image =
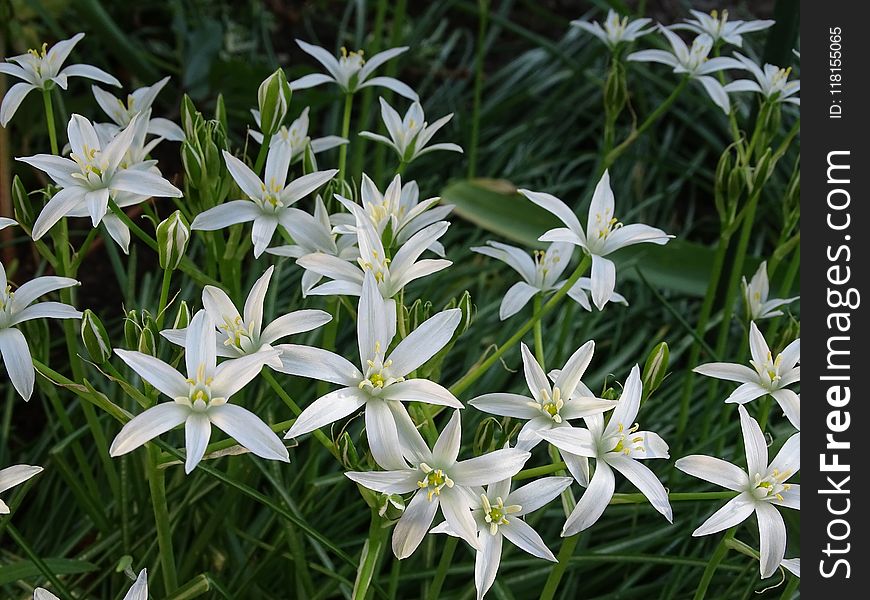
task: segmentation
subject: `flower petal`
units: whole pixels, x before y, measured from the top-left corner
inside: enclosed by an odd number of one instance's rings
[[[187,397],[189,390],[189,385],[185,377],[175,369],[166,363],[154,357],[143,353],[119,349],[115,349],[115,353],[132,369],[143,379],[167,396],[173,399],[179,397]]]
[[[225,404],[209,408],[208,416],[212,423],[254,454],[265,459],[289,462],[289,454],[284,444],[274,431],[256,415],[243,407],[231,404]]]
[[[408,557],[415,551],[428,531],[440,503],[438,497],[433,497],[432,501],[428,500],[426,492],[422,490],[417,492],[411,500],[394,528],[392,539],[392,548],[395,556],[400,560]]]
[[[412,379],[396,383],[386,387],[380,396],[384,399],[405,402],[410,402],[414,401],[460,409],[464,408],[461,402],[448,390],[439,384],[425,379]]]
[[[121,430],[112,442],[109,452],[113,458],[131,452],[152,439],[164,433],[185,422],[191,412],[190,408],[182,404],[174,402],[164,402],[150,408],[135,417],[123,426]]]
[[[22,464],[11,466],[0,470],[0,493],[4,492],[30,479],[44,470],[41,466],[36,466]]]
[[[767,503],[759,503],[755,508],[759,528],[760,550],[760,572],[763,579],[772,576],[784,558],[787,538],[786,526],[780,513],[775,507]]]
[[[507,525],[501,526],[499,530],[505,538],[506,538],[519,548],[532,555],[540,558],[554,562],[558,562],[556,558],[549,549],[535,530],[523,520],[519,518],[512,518]]]
[[[695,537],[707,535],[719,532],[741,523],[749,517],[755,509],[756,504],[749,494],[744,492],[728,501],[727,503],[715,512],[691,534]]]
[[[758,379],[757,374],[754,370],[746,366],[732,363],[717,362],[715,363],[709,363],[698,366],[693,371],[702,375],[719,379],[743,383],[754,382]]]
[[[349,387],[333,391],[321,397],[308,406],[299,416],[284,437],[287,439],[297,437],[348,416],[356,411],[365,404],[368,398],[362,391],[354,387]]]
[[[791,390],[787,389],[781,389],[771,392],[771,394],[780,406],[788,420],[796,429],[800,430],[800,396]]]
[[[185,473],[188,474],[193,471],[198,463],[202,460],[211,435],[211,423],[205,413],[199,412],[191,412],[185,422],[185,444],[186,448],[185,469]]]
[[[459,308],[442,311],[428,319],[403,339],[389,355],[389,360],[393,362],[390,367],[390,373],[395,377],[403,377],[425,363],[449,343],[462,319],[462,314]]]
[[[649,500],[652,506],[666,518],[669,522],[673,522],[673,513],[670,505],[667,491],[653,472],[643,464],[630,457],[615,453],[611,453],[605,456],[608,464],[617,470],[642,492]]]
[[[422,478],[419,469],[407,469],[365,472],[346,472],[345,476],[364,487],[377,492],[391,494],[403,494],[419,489],[417,483]]]
[[[318,348],[306,346],[289,344],[275,345],[274,349],[281,351],[280,359],[282,364],[278,371],[292,375],[325,381],[351,387],[356,386],[362,378],[362,374],[352,363],[332,352]]]
[[[387,403],[383,401],[373,400],[366,402],[365,415],[366,434],[370,450],[375,461],[381,468],[389,470],[402,469],[408,467],[401,452],[401,447],[397,427],[392,413]]]
[[[68,214],[71,210],[84,201],[85,193],[85,189],[78,187],[66,187],[55,194],[43,208],[33,225],[32,232],[32,236],[34,240],[38,240],[42,237],[62,218]]]
[[[529,402],[534,402],[532,399],[522,395],[507,393],[492,393],[479,396],[469,401],[468,404],[483,412],[497,415],[513,417],[521,419],[531,419],[541,415],[540,411],[528,405]]]
[[[615,265],[611,260],[592,253],[591,289],[593,302],[598,309],[602,310],[607,303],[613,296],[616,283],[616,269]]]
[[[676,468],[690,475],[734,491],[740,491],[746,488],[749,482],[747,474],[737,466],[718,458],[704,455],[690,455],[677,460],[675,464]]]
[[[468,502],[467,496],[462,490],[455,488],[445,488],[440,495],[440,504],[443,515],[453,531],[473,547],[478,548],[477,534],[478,530]]]
[[[222,153],[229,172],[243,193],[252,198],[262,198],[264,187],[263,183],[257,175],[243,162],[225,150]]]
[[[541,437],[560,449],[581,456],[592,457],[596,457],[598,453],[597,444],[591,432],[587,429],[571,427],[558,427],[548,430],[542,430],[538,432]]]
[[[521,505],[521,510],[516,515],[525,515],[541,508],[553,500],[572,484],[573,480],[571,477],[545,477],[536,480],[519,488],[508,494],[505,500],[505,505]]]
[[[481,486],[512,477],[521,470],[525,462],[531,457],[530,453],[513,448],[505,448],[488,453],[481,456],[458,462],[450,469],[449,473],[456,483],[463,486]]]
[[[255,353],[224,361],[215,369],[211,387],[213,392],[226,399],[230,398],[257,376],[265,365],[279,356],[278,351],[270,350],[263,350]]]
[[[478,549],[475,556],[475,585],[477,593],[477,600],[482,600],[495,581],[501,558],[503,537],[499,532],[492,536],[486,529],[478,534]]]
[[[499,308],[499,317],[502,321],[507,319],[519,312],[541,290],[523,281],[519,281],[512,285],[505,294]]]
[[[191,229],[196,230],[212,231],[223,229],[235,224],[253,221],[259,217],[262,213],[255,203],[247,200],[236,200],[219,205],[197,215],[191,225]]]
[[[331,321],[332,317],[329,313],[319,310],[306,309],[291,312],[276,319],[264,328],[260,337],[261,344],[270,344],[282,338],[313,330]]]
[[[592,526],[601,516],[612,498],[615,487],[615,479],[611,468],[602,460],[598,460],[592,477],[586,490],[567,519],[562,532],[563,537],[574,535]]]
[[[748,473],[750,478],[757,474],[765,475],[768,469],[768,453],[766,440],[762,431],[757,421],[751,417],[743,406],[739,406],[738,408],[747,461]]]

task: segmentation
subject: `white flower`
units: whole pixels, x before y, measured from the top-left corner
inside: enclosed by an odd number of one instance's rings
[[[15,486],[19,485],[24,482],[43,471],[43,467],[37,466],[25,465],[21,464],[8,467],[0,470],[0,494]],[[10,510],[7,504],[0,498],[0,515],[9,514]]]
[[[670,29],[678,29],[691,31],[713,43],[720,41],[737,46],[742,46],[742,34],[764,30],[775,24],[774,20],[734,21],[728,21],[728,11],[724,10],[720,13],[714,9],[710,14],[690,9],[690,13],[694,16],[694,19],[686,19],[684,24],[671,25]]]
[[[0,72],[23,80],[7,90],[0,108],[0,125],[6,126],[26,96],[34,89],[49,90],[55,84],[66,90],[68,77],[82,77],[120,87],[120,82],[114,77],[94,66],[83,64],[76,64],[60,69],[75,45],[84,37],[84,33],[79,33],[71,38],[54,44],[49,50],[45,43],[40,50],[31,49],[27,53],[8,58],[6,62],[0,62]]]
[[[216,326],[206,311],[201,310],[193,318],[187,332],[185,350],[186,377],[167,363],[144,353],[115,349],[116,354],[141,377],[173,401],[160,403],[138,415],[124,425],[111,444],[110,455],[115,457],[128,453],[149,441],[181,424],[185,424],[186,455],[185,472],[190,473],[202,459],[208,444],[213,424],[257,456],[267,459],[289,462],[288,452],[279,438],[264,422],[245,408],[227,403],[230,398],[260,373],[262,367],[277,355],[277,351],[264,351],[216,364]]]
[[[105,128],[113,134],[126,127],[137,114],[149,112],[158,94],[169,80],[168,76],[150,86],[142,87],[127,95],[126,102],[110,93],[96,86],[91,86],[96,101],[105,113],[114,122],[96,126]],[[164,118],[148,118],[146,132],[170,141],[182,141],[186,138],[183,131],[176,123]]]
[[[757,422],[740,405],[739,412],[746,454],[748,473],[736,466],[721,459],[702,455],[687,456],[676,461],[675,466],[683,472],[739,493],[711,516],[693,532],[693,536],[709,535],[740,524],[754,512],[758,520],[760,543],[760,570],[762,579],[773,574],[783,560],[786,543],[786,526],[776,506],[800,510],[800,485],[785,482],[800,470],[800,433],[795,434],[788,439],[772,462],[768,464],[767,442]]]
[[[368,61],[364,60],[362,50],[348,53],[346,49],[342,48],[342,56],[337,59],[325,49],[297,39],[296,41],[302,50],[310,55],[323,65],[329,74],[310,74],[289,83],[291,90],[307,89],[326,83],[336,83],[345,93],[353,93],[363,88],[376,86],[385,87],[413,101],[419,100],[417,94],[406,84],[392,77],[371,77],[374,71],[385,62],[405,52],[408,47],[397,47],[380,52],[371,57]]]
[[[124,163],[125,157],[141,127],[136,124],[140,116],[134,117],[125,129],[106,143],[101,141],[92,123],[81,115],[73,114],[68,126],[68,136],[72,152],[69,159],[44,153],[17,159],[47,173],[61,189],[47,203],[34,223],[32,234],[34,240],[41,239],[61,217],[78,215],[85,209],[95,227],[102,221],[108,210],[108,201],[113,194],[129,194],[146,197],[182,197],[182,192],[166,180],[148,163],[147,168],[135,167],[128,168]]]
[[[521,347],[525,378],[532,397],[509,393],[490,393],[471,399],[469,404],[484,412],[504,416],[508,416],[527,421],[518,435],[517,448],[531,451],[542,439],[537,432],[564,427],[571,427],[569,420],[600,414],[617,406],[616,402],[597,398],[581,380],[592,358],[594,351],[594,341],[589,341],[579,348],[568,360],[563,368],[555,373],[553,386],[524,342]],[[588,485],[589,466],[587,457],[560,451],[569,470],[582,485]]]
[[[627,57],[628,61],[645,62],[657,62],[673,67],[674,73],[681,73],[687,75],[701,84],[714,103],[726,113],[730,112],[730,103],[727,92],[720,82],[709,74],[729,69],[743,69],[742,64],[733,58],[725,57],[708,58],[712,48],[712,42],[708,36],[698,36],[693,42],[691,48],[675,33],[669,29],[660,26],[660,30],[668,40],[672,48],[672,52],[657,49],[634,52]]]
[[[653,472],[637,460],[668,458],[668,444],[657,434],[650,431],[639,431],[639,425],[635,421],[640,404],[642,385],[639,367],[635,364],[626,382],[622,395],[607,424],[601,414],[584,417],[588,430],[570,427],[563,427],[537,431],[539,435],[560,449],[571,453],[596,459],[595,470],[586,490],[564,525],[562,536],[569,536],[581,532],[594,524],[602,515],[614,493],[615,485],[614,469],[621,473],[647,497],[654,508],[672,523],[672,513],[667,492]]]
[[[356,244],[355,227],[353,235],[336,235],[333,225],[337,225],[339,216],[345,216],[345,213],[329,215],[321,196],[317,195],[315,199],[315,208],[313,216],[301,211],[289,222],[288,231],[294,243],[265,249],[267,253],[297,259],[308,254],[321,253],[355,264],[359,254]],[[322,276],[314,271],[305,270],[302,276],[302,288],[303,296],[307,296],[310,290],[321,280]]]
[[[449,227],[449,222],[440,221],[424,227],[413,235],[389,259],[385,250],[382,238],[369,215],[362,207],[341,197],[335,196],[354,215],[356,222],[357,242],[359,249],[358,267],[342,259],[323,253],[309,254],[298,259],[296,263],[306,269],[333,280],[309,290],[310,295],[360,295],[365,274],[371,272],[383,297],[390,298],[394,296],[412,281],[439,271],[452,264],[450,260],[438,259],[417,260],[422,253],[433,246]]]
[[[208,284],[203,290],[202,296],[203,307],[217,327],[216,354],[220,357],[236,358],[264,351],[273,351],[272,344],[285,337],[313,330],[323,325],[331,320],[331,315],[321,310],[300,310],[285,314],[264,327],[263,322],[264,303],[274,269],[271,265],[262,276],[252,286],[241,314],[224,290]],[[185,346],[188,329],[168,329],[161,331],[161,335],[174,344]],[[276,354],[267,364],[274,368],[280,367],[281,363]]]
[[[367,438],[373,457],[382,468],[392,469],[406,466],[402,456],[402,447],[407,445],[408,433],[404,424],[411,421],[402,402],[414,401],[463,409],[462,404],[443,386],[425,379],[404,379],[411,373],[425,363],[449,343],[461,320],[460,308],[442,311],[424,322],[388,352],[397,330],[396,301],[381,298],[372,274],[367,274],[363,282],[357,321],[360,370],[341,356],[323,349],[286,344],[275,347],[281,351],[282,372],[338,384],[343,387],[316,400],[304,410],[287,433],[286,438],[297,437],[343,418],[364,407]]]
[[[293,121],[289,127],[283,125],[270,141],[270,146],[279,143],[288,145],[291,150],[291,164],[302,159],[306,147],[310,145],[313,155],[350,142],[346,139],[338,136],[327,136],[320,138],[312,139],[308,136],[309,122],[309,107],[305,107],[299,117]],[[258,144],[262,144],[263,134],[258,131],[250,131],[250,135]],[[252,108],[251,112],[258,127],[261,125],[260,111]]]
[[[750,71],[756,81],[746,80],[740,80],[732,81],[723,88],[728,92],[741,92],[746,91],[760,93],[766,98],[773,99],[777,102],[782,102],[800,105],[800,99],[793,96],[800,91],[800,80],[788,80],[792,68],[780,68],[771,64],[765,64],[763,69],[752,60],[736,52],[735,56],[739,62],[740,68]]]
[[[514,284],[506,293],[500,305],[499,316],[501,320],[505,320],[519,312],[534,296],[558,290],[566,283],[559,279],[570,261],[573,250],[573,244],[561,242],[554,242],[545,250],[534,250],[534,259],[520,248],[498,242],[488,241],[487,246],[470,248],[474,252],[495,258],[505,263],[519,273],[523,280]],[[568,291],[568,295],[582,306],[587,311],[591,310],[586,291],[591,289],[591,279],[582,278]],[[614,292],[608,300],[627,304],[625,298]]]
[[[192,229],[210,231],[222,229],[238,223],[253,222],[251,237],[254,247],[254,256],[258,258],[270,242],[279,224],[290,232],[291,224],[303,211],[291,206],[330,180],[338,171],[334,169],[314,172],[300,177],[286,184],[291,155],[290,146],[278,144],[269,147],[265,170],[265,183],[243,162],[224,150],[223,155],[230,173],[243,193],[248,196],[249,200],[236,200],[219,205],[196,216],[191,226]]]
[[[644,29],[652,20],[648,18],[641,18],[630,21],[628,17],[620,17],[612,8],[608,14],[603,26],[597,22],[590,22],[579,20],[571,21],[571,25],[582,29],[593,35],[612,49],[616,48],[620,43],[628,43],[651,32],[654,28]]]
[[[383,98],[379,98],[381,106],[381,115],[390,138],[372,132],[364,131],[360,132],[360,136],[382,143],[394,149],[402,163],[410,163],[419,156],[433,151],[444,150],[462,153],[462,148],[455,143],[440,143],[427,146],[429,142],[436,132],[452,119],[453,112],[428,125],[420,103],[416,100],[408,110],[403,119]]]
[[[572,479],[567,477],[544,477],[511,492],[511,482],[509,478],[488,485],[485,492],[478,488],[479,496],[472,505],[473,516],[478,528],[478,546],[475,564],[475,583],[478,600],[482,599],[495,581],[501,558],[504,537],[519,548],[536,557],[555,562],[556,558],[547,547],[537,532],[520,517],[541,508],[554,499],[571,484]],[[449,522],[445,521],[431,530],[431,533],[444,533],[458,537],[451,527]]]
[[[790,572],[797,577],[800,578],[800,558],[793,558],[791,559],[785,559],[781,562],[781,566],[788,570]]]
[[[473,503],[480,501],[473,488],[512,478],[519,471],[530,456],[529,452],[507,448],[463,461],[457,461],[461,438],[461,421],[457,410],[430,450],[408,417],[408,459],[412,466],[379,472],[349,472],[345,475],[355,482],[374,491],[390,494],[403,494],[415,492],[393,530],[392,548],[396,558],[405,559],[414,552],[428,531],[439,507],[451,530],[476,549],[481,549],[477,536],[478,528],[471,511]]]
[[[744,301],[751,321],[783,315],[782,311],[776,309],[799,299],[799,296],[786,299],[768,299],[769,291],[769,282],[767,272],[767,262],[763,261],[747,285],[746,277],[742,278]]]
[[[453,209],[453,205],[437,205],[441,198],[435,197],[419,201],[419,188],[416,181],[409,181],[403,185],[400,174],[395,176],[383,194],[366,174],[362,174],[361,187],[361,203],[364,211],[374,225],[382,240],[389,227],[390,239],[385,241],[388,247],[401,246],[413,235],[425,227],[446,218]],[[342,213],[334,215],[337,225],[335,229],[336,233],[357,235],[355,213]],[[444,246],[439,242],[435,241],[427,248],[443,258],[445,254]]]
[[[616,279],[615,263],[605,257],[618,249],[635,244],[647,242],[662,245],[667,243],[672,237],[660,229],[641,224],[622,225],[614,216],[614,197],[610,185],[609,173],[605,171],[594,192],[590,206],[585,232],[572,210],[561,200],[549,194],[520,189],[519,191],[533,202],[552,213],[562,221],[567,227],[550,230],[540,237],[540,241],[555,242],[565,242],[578,245],[589,253],[592,259],[591,282],[592,299],[599,311],[613,298]]]
[[[749,336],[752,368],[742,365],[730,363],[708,363],[695,368],[694,372],[707,376],[741,383],[725,401],[729,403],[743,404],[769,394],[777,401],[787,418],[796,429],[800,430],[800,397],[786,386],[800,382],[800,338],[794,340],[774,358],[766,341],[754,322],[751,322]]]
[[[147,569],[143,568],[139,573],[133,585],[128,591],[122,600],[148,600]],[[35,588],[33,596],[33,600],[59,600],[55,595],[43,588]]]
[[[27,341],[23,333],[14,326],[29,320],[41,318],[66,319],[80,319],[83,314],[71,306],[57,302],[32,303],[39,297],[56,290],[80,285],[78,281],[70,278],[51,276],[36,278],[21,285],[14,293],[7,280],[5,268],[0,262],[0,356],[5,364],[8,375],[14,387],[22,398],[29,400],[32,394],[35,380],[35,373]]]
[[[5,228],[12,226],[19,224],[13,219],[5,217],[0,217],[0,230],[7,229]]]

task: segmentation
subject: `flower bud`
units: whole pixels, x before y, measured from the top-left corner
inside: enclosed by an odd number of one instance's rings
[[[22,182],[18,175],[15,175],[12,183],[12,195],[15,220],[22,226],[30,229],[34,221],[34,217],[32,203]]]
[[[336,442],[336,447],[338,451],[339,460],[344,468],[350,470],[358,470],[360,467],[360,461],[358,453],[350,435],[345,430]]]
[[[156,233],[158,248],[159,263],[162,269],[173,270],[177,268],[184,257],[190,237],[190,227],[181,212],[177,210],[157,226]]]
[[[272,75],[262,82],[258,90],[258,104],[261,118],[260,122],[262,134],[271,136],[277,132],[286,116],[288,109],[291,95],[291,91],[283,69],[278,68]]]
[[[139,352],[153,356],[156,354],[156,341],[152,329],[146,327],[142,329],[137,345],[137,349]]]
[[[310,142],[305,145],[303,153],[302,163],[303,169],[303,175],[309,174],[318,170],[316,159],[312,148]]]
[[[666,342],[660,342],[650,353],[644,367],[642,377],[644,399],[649,397],[661,384],[666,374],[669,361],[669,348]]]
[[[499,447],[499,440],[503,438],[503,428],[499,419],[494,417],[486,417],[481,422],[475,431],[472,448],[474,455],[481,455],[493,451]]]
[[[88,309],[84,311],[81,323],[81,337],[88,354],[93,362],[98,364],[102,364],[109,360],[112,354],[111,342],[104,325],[92,310]]]
[[[126,343],[127,348],[135,348],[138,346],[138,342],[142,329],[139,323],[138,314],[136,310],[129,310],[125,317],[124,326],[125,345]]]
[[[383,494],[378,495],[378,512],[379,516],[391,521],[395,521],[399,519],[403,513],[406,507],[403,498],[397,494]]]
[[[190,311],[186,301],[182,300],[179,305],[173,325],[173,329],[183,329],[189,326],[190,318]]]
[[[611,67],[604,85],[604,103],[606,112],[611,119],[615,119],[623,109],[627,101],[628,95],[626,80],[625,68],[623,64],[620,60],[611,60]]]

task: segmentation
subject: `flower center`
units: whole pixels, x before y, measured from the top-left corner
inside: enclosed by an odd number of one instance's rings
[[[526,403],[531,407],[539,410],[542,414],[558,424],[563,421],[560,412],[564,405],[562,398],[560,387],[554,387],[551,395],[549,391],[545,389],[540,390],[540,401],[534,401]]]
[[[523,508],[519,505],[515,505],[505,506],[502,497],[496,497],[494,504],[485,494],[481,494],[481,498],[484,514],[484,521],[489,524],[490,535],[495,535],[500,525],[508,525],[509,521],[507,515],[519,512]]]
[[[605,22],[604,28],[612,42],[617,42],[621,40],[626,30],[628,23],[628,17],[621,18],[615,13],[611,13]]]
[[[449,477],[447,473],[441,469],[435,469],[424,463],[420,463],[419,467],[424,472],[424,478],[417,482],[418,488],[427,490],[427,499],[431,502],[434,496],[439,496],[444,487],[452,488],[454,484],[453,480]]]
[[[7,322],[13,311],[13,305],[14,293],[11,288],[11,285],[7,285],[5,290],[0,291],[0,327],[4,326],[3,324]]]
[[[596,213],[594,222],[589,237],[591,242],[603,243],[613,231],[622,227],[623,225],[609,210],[602,213]]]
[[[381,283],[384,282],[389,273],[388,267],[391,261],[389,258],[385,258],[381,259],[378,252],[372,251],[371,261],[367,261],[360,256],[357,261],[361,268],[365,271],[371,271],[373,274],[377,283]]]
[[[210,387],[213,382],[213,377],[206,377],[206,365],[202,362],[197,369],[195,378],[188,378],[186,381],[190,387],[187,397],[182,396],[174,399],[175,401],[188,405],[196,411],[204,412],[209,406],[214,405],[224,404],[227,399],[220,397],[213,397]]]
[[[761,384],[770,389],[777,386],[782,377],[779,371],[782,363],[782,357],[780,354],[773,360],[771,352],[768,352],[766,359],[762,362],[757,362],[750,359],[750,364],[755,368],[761,380]]]
[[[283,189],[283,186],[277,183],[274,179],[270,179],[268,184],[261,184],[261,197],[258,201],[262,209],[269,212],[276,213],[283,209],[285,205],[280,198],[280,193]]]
[[[374,358],[366,361],[367,365],[365,377],[358,385],[359,389],[367,390],[371,392],[378,392],[392,384],[404,381],[404,377],[394,377],[389,373],[389,369],[392,364],[392,360],[384,360],[381,343],[379,341],[375,343],[374,354]]]
[[[629,457],[633,452],[645,452],[644,441],[643,436],[631,436],[639,430],[639,424],[635,423],[631,428],[626,429],[622,423],[619,423],[616,435],[611,438],[611,443],[616,442],[610,451],[624,454]]]
[[[536,269],[536,273],[541,284],[543,283],[549,273],[556,268],[561,260],[561,256],[559,252],[555,251],[535,250],[534,253],[534,258]]]
[[[43,43],[40,50],[34,49],[30,49],[26,52],[34,57],[38,59],[44,59],[47,54],[47,43]]]
[[[782,493],[790,489],[792,485],[784,483],[791,475],[791,471],[780,472],[778,469],[774,469],[764,477],[759,474],[754,475],[754,485],[751,491],[759,500],[783,500]]]
[[[341,57],[339,61],[342,67],[354,72],[359,70],[364,65],[365,61],[363,57],[364,55],[364,51],[360,50],[348,52],[347,47],[341,47]]]
[[[226,333],[227,338],[224,342],[225,346],[233,347],[244,353],[250,352],[254,350],[256,345],[254,340],[253,329],[253,323],[247,326],[243,322],[241,316],[237,316],[233,319],[229,317],[224,317],[224,323],[217,327]]]

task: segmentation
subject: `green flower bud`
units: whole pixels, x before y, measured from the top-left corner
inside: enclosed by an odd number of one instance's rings
[[[278,68],[272,75],[262,82],[258,90],[258,103],[260,115],[260,128],[264,135],[272,135],[277,132],[286,116],[291,96],[291,91],[283,69]]]
[[[190,237],[190,227],[181,212],[177,210],[157,226],[156,233],[158,248],[159,263],[162,269],[173,270],[177,268],[184,257]]]
[[[340,462],[345,469],[352,470],[358,470],[360,467],[360,458],[352,439],[348,432],[344,431],[336,442]]]
[[[111,358],[112,354],[111,341],[103,324],[94,312],[89,309],[84,311],[81,323],[81,337],[88,354],[93,362],[99,364],[103,364]]]
[[[135,348],[137,347],[142,328],[139,322],[138,314],[136,310],[129,310],[125,317],[124,328],[125,343],[128,348]]]
[[[309,174],[318,170],[316,159],[310,143],[307,143],[304,150],[302,159],[303,175]]]
[[[153,356],[156,354],[156,341],[152,329],[146,327],[142,329],[142,331],[138,341],[137,348],[139,352]]]
[[[644,399],[649,397],[655,390],[659,388],[666,374],[669,361],[669,348],[666,342],[660,342],[650,353],[644,367],[642,377]]]
[[[604,98],[605,110],[612,120],[622,111],[627,101],[628,95],[626,80],[625,68],[623,64],[620,60],[611,60],[611,67],[604,85]]]
[[[405,510],[405,503],[402,497],[397,494],[384,494],[378,494],[378,513],[381,517],[391,521],[395,521],[399,519]]]
[[[500,419],[493,417],[486,417],[481,422],[475,431],[472,448],[475,455],[481,455],[492,451],[498,448],[499,440],[503,438],[503,428]]]
[[[28,195],[26,190],[18,175],[15,175],[12,184],[12,195],[15,220],[22,226],[30,230],[34,221],[32,202]]]
[[[189,324],[191,316],[189,308],[186,302],[182,300],[179,305],[173,325],[173,329],[185,329]]]

